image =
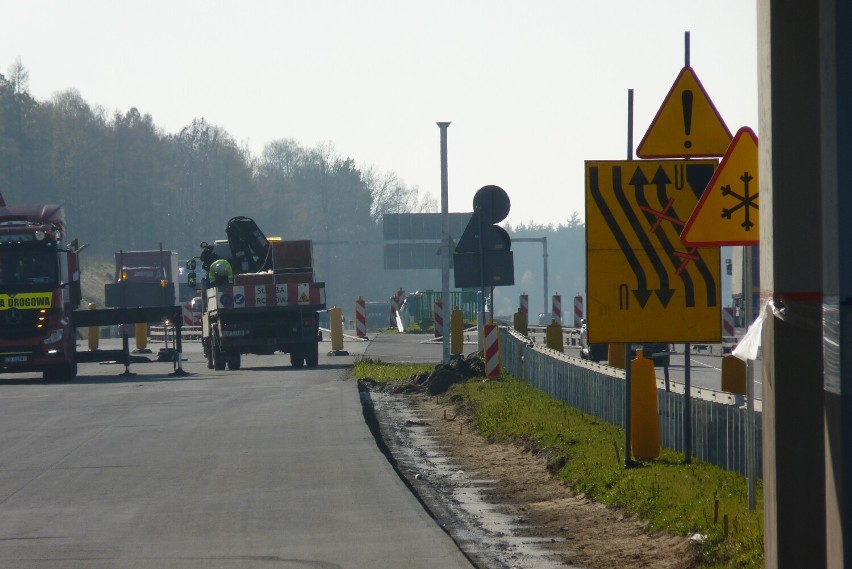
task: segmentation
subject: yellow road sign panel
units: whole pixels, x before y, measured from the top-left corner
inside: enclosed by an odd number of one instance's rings
[[[721,340],[720,256],[718,248],[687,247],[681,242],[680,233],[717,167],[717,160],[661,161],[586,161],[587,312],[589,341],[593,343],[616,342],[712,342]]]
[[[682,232],[681,237],[684,243],[694,246],[748,245],[757,245],[759,241],[759,214],[758,138],[749,127],[743,127],[737,133]]]
[[[684,67],[679,74],[645,135],[636,150],[637,156],[644,158],[668,158],[719,157],[723,155],[731,142],[732,135],[691,67]]]

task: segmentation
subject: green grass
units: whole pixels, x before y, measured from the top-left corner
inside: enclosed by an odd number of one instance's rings
[[[353,374],[357,379],[363,379],[368,377],[379,383],[383,383],[402,380],[414,375],[425,372],[430,372],[435,368],[434,364],[392,364],[369,359],[365,359],[355,363]]]
[[[758,480],[756,511],[750,512],[747,507],[747,485],[744,477],[709,464],[695,461],[689,465],[682,464],[683,454],[663,449],[658,460],[642,462],[638,467],[626,469],[623,464],[624,430],[574,409],[519,380],[505,377],[502,381],[472,381],[454,386],[446,396],[470,411],[480,432],[492,441],[520,443],[534,452],[545,453],[552,471],[573,489],[603,503],[619,507],[649,522],[653,528],[678,535],[701,534],[706,537],[699,545],[701,558],[707,568],[758,568],[763,566],[762,503],[762,486]],[[377,381],[399,380],[433,368],[427,365],[400,365],[366,361],[356,364],[354,374],[359,378],[370,377]],[[725,538],[724,516],[728,516],[728,534]],[[718,518],[715,513],[718,499]]]

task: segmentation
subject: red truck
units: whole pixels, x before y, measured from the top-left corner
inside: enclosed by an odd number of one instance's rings
[[[277,351],[289,354],[291,366],[298,368],[303,366],[314,367],[318,365],[318,347],[320,339],[318,311],[325,309],[325,283],[314,281],[310,240],[285,241],[275,238],[267,239],[251,219],[237,216],[229,221],[226,228],[227,239],[203,244],[200,258],[206,275],[211,265],[217,259],[227,259],[233,270],[233,282],[225,284],[210,283],[206,276],[203,280],[202,345],[210,369],[240,369],[242,354],[272,354]],[[190,260],[188,270],[195,271],[194,260]]]
[[[63,208],[59,205],[8,206],[0,194],[0,372],[25,372],[42,371],[45,379],[73,379],[77,372],[75,353],[76,342],[70,313],[79,306],[82,297],[81,290],[78,248],[75,241],[65,245],[66,228]]]

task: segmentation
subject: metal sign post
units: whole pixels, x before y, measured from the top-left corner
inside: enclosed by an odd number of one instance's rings
[[[450,241],[448,215],[448,178],[447,155],[447,129],[450,124],[449,122],[439,122],[440,136],[441,182],[441,206],[442,220],[441,249],[442,291],[443,306],[442,311],[442,318],[445,325],[451,321],[449,316],[451,308],[449,280],[450,254],[449,241]],[[444,333],[442,340],[442,361],[445,365],[450,363],[450,333]]]

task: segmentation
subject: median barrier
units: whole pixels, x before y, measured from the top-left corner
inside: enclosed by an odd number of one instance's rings
[[[624,429],[625,391],[625,371],[579,358],[534,343],[510,328],[501,328],[500,351],[504,372],[520,379],[572,407]],[[746,428],[749,416],[740,396],[715,390],[692,387],[690,397],[692,420],[692,457],[746,475]],[[680,452],[684,452],[683,423],[685,397],[682,384],[673,384],[670,391],[665,391],[663,380],[657,380],[657,395],[661,446]],[[757,477],[762,476],[762,412],[756,411],[753,419]]]

